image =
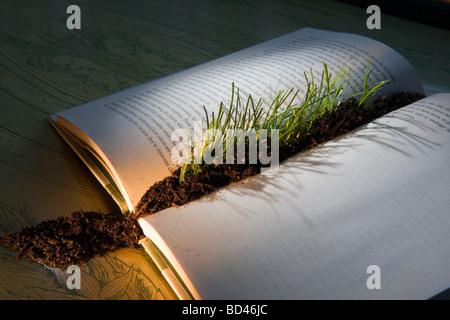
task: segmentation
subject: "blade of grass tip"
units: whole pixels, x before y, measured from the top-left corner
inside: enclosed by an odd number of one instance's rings
[[[248,102],[248,98],[245,103],[245,104],[243,103],[240,114],[239,119],[238,128],[244,130],[246,120],[247,112]]]
[[[350,67],[347,72],[347,70],[343,68],[342,71],[342,77],[340,83],[339,82],[339,87],[342,88],[344,94],[348,87],[350,79]],[[347,79],[346,84],[345,88],[344,86],[344,83],[345,79]]]
[[[323,63],[324,69],[322,76],[322,78],[324,73],[325,75],[325,81],[326,92],[329,93],[330,93],[331,89],[330,84],[331,74],[329,74],[327,65],[324,61]]]
[[[291,113],[287,115],[288,119],[286,122],[286,127],[282,128],[282,132],[280,132],[280,137],[279,137],[282,141],[286,141],[290,137],[291,133],[298,129],[302,124],[303,120],[302,114],[304,111],[309,99],[309,94],[308,92],[305,96],[304,101],[300,102],[298,107],[295,107],[295,108]],[[310,92],[310,90],[307,91]]]
[[[275,97],[273,106],[274,106],[272,110],[272,114],[276,114],[278,111],[279,104],[281,92],[282,91],[278,91],[278,92]]]
[[[226,112],[225,108],[223,108],[218,111],[220,111],[217,115],[215,122],[212,128],[213,129],[218,129],[220,127],[220,123],[222,122],[223,117]]]
[[[345,78],[346,72],[344,68],[345,67],[342,67],[337,74],[333,81],[332,85],[331,86],[336,89],[331,93],[332,97],[329,103],[328,108],[329,111],[332,112],[336,104],[336,100],[338,99],[340,95],[343,90],[343,82]],[[336,86],[336,82],[339,80],[338,84]]]
[[[306,97],[305,101],[301,102],[297,108],[296,106],[296,110],[295,121],[297,122],[302,121],[299,119],[304,119],[305,116],[307,112],[308,97]]]
[[[336,102],[342,90],[343,83],[345,76],[346,73],[344,67],[341,67],[341,68],[336,75],[332,82],[331,86],[333,90],[330,94],[330,100],[328,106],[329,113],[330,112],[332,112]]]
[[[239,89],[237,89],[236,96],[236,102],[234,106],[233,105],[234,111],[233,127],[236,128],[236,125],[238,121],[239,112],[239,108],[241,104],[240,94],[239,93]]]
[[[265,121],[266,123],[271,120],[268,119],[271,119],[275,113],[274,110],[276,107],[275,105],[276,101],[276,97],[272,98],[269,95],[270,103],[267,109],[263,114],[264,123]],[[271,93],[270,94],[271,96]]]
[[[322,111],[327,103],[328,99],[328,86],[329,88],[328,78],[329,77],[325,76],[325,72],[324,70],[321,74],[321,78],[320,85],[318,91],[319,95],[324,98],[317,101],[320,101],[320,103],[318,103],[318,111],[319,109],[321,114],[322,112]],[[325,80],[325,85],[324,83]]]
[[[253,128],[257,128],[261,127],[263,121],[262,118],[263,112],[264,110],[262,106],[263,104],[263,99],[261,98],[257,101],[256,105],[255,102],[252,98],[251,107],[252,105],[252,122],[251,127]]]
[[[281,100],[280,106],[284,105],[282,104],[286,104],[285,110],[286,109],[289,113],[290,107],[290,103],[286,103],[287,100],[292,93],[294,89],[294,88],[289,89],[291,90],[285,90]]]
[[[363,88],[363,92],[366,92],[367,88],[368,81],[371,71],[369,71],[370,66],[371,62],[371,60],[369,60],[369,62],[366,68],[364,79]]]
[[[315,87],[314,76],[314,74],[312,68],[310,68],[311,79],[311,83],[312,87]]]
[[[224,123],[227,123],[227,119],[229,119],[232,115],[234,111],[235,110],[231,110],[225,109],[223,111],[217,119],[215,124],[214,129],[218,129],[216,130],[222,129],[222,128],[224,125]]]
[[[332,77],[331,73],[328,72],[328,68],[325,62],[324,64],[324,68],[325,80],[323,96],[325,97],[324,101],[322,103],[321,109],[322,113],[324,113],[326,109],[327,111],[333,94],[334,86],[332,82]]]
[[[300,90],[295,91],[295,93],[293,93],[294,88],[291,88],[289,96],[290,94],[291,98],[287,104],[286,109],[286,115],[288,115],[291,117],[292,117],[296,114],[297,110],[297,104],[293,101],[298,97],[299,91]]]
[[[270,128],[274,129],[280,127],[281,124],[284,120],[287,113],[288,115],[288,111],[281,109],[280,110],[280,105],[277,105],[274,109],[272,113],[266,122],[266,126],[268,129]]]
[[[320,110],[323,99],[319,99],[322,95],[323,83],[323,79],[324,73],[322,72],[321,80],[320,82],[320,86],[316,86],[314,78],[314,74],[312,69],[310,69],[311,71],[311,85],[310,98],[311,96],[310,102],[311,108],[315,108],[313,109],[316,113],[318,109],[319,110]]]
[[[289,109],[289,103],[288,105],[287,100],[292,93],[292,91],[295,89],[293,88],[289,89],[291,90],[286,90],[282,91],[282,95],[280,101],[280,105],[278,109],[281,110],[283,110],[283,105],[285,105],[284,109]]]
[[[255,119],[255,125],[260,125],[261,122],[266,122],[267,118],[264,117],[265,113],[264,112],[265,108],[264,107],[264,100],[260,98],[256,106],[257,114],[258,115]]]
[[[223,113],[224,108],[219,108],[219,109],[216,114],[213,110],[212,115],[212,120],[210,124],[211,125],[206,128],[208,130],[214,129],[216,126],[218,120],[221,116]]]
[[[367,84],[372,70],[369,71],[370,61],[369,61],[364,78],[364,82],[363,89],[362,93],[358,94],[356,94],[361,96],[358,103],[358,107],[366,103],[368,98],[376,93],[388,80],[382,81],[375,84],[369,89]]]
[[[243,116],[241,120],[241,124],[240,126],[243,130],[247,130],[249,126],[250,120],[249,122],[250,114],[250,104],[252,100],[252,98],[251,94],[247,96],[246,106],[245,104],[245,106]]]
[[[289,102],[288,106],[291,106],[291,104],[294,108],[294,103],[293,103],[296,98],[297,97],[300,90],[297,90],[293,95],[291,100]],[[294,88],[293,89],[292,87],[291,92],[293,92]]]
[[[257,129],[257,128],[259,124],[257,120],[257,114],[255,114],[255,104],[253,99],[254,98],[250,96],[249,103],[250,107],[249,108],[249,117],[247,127],[247,129]]]
[[[236,110],[234,106],[225,109],[224,112],[224,113],[220,120],[221,122],[221,126],[224,127],[230,126],[231,128],[232,124],[231,123]]]
[[[230,108],[233,106],[234,100],[235,87],[235,83],[233,81],[232,84],[232,94],[230,104]]]
[[[203,104],[203,108],[205,113],[206,123],[207,127],[209,127],[209,116],[206,108]],[[221,104],[222,106],[222,101]]]
[[[224,134],[227,129],[231,126],[230,123],[232,115],[232,112],[234,111],[231,111],[227,113],[224,121],[222,127],[222,134]]]
[[[256,128],[259,124],[259,117],[261,113],[262,110],[258,107],[260,103],[261,99],[260,99],[256,105],[255,104],[253,99],[251,96],[251,103],[252,113],[251,111],[252,117],[252,122],[251,126],[252,128]]]
[[[277,112],[279,98],[280,92],[278,92],[273,96],[275,97],[271,98],[271,102],[269,110],[270,110],[270,115],[275,115]]]
[[[320,114],[322,110],[321,109],[323,103],[323,99],[325,98],[322,93],[316,88],[314,88],[311,95],[309,102],[308,119],[308,121],[312,121]]]
[[[361,99],[358,105],[359,106],[360,106],[365,103],[367,103],[368,98],[376,93],[381,87],[382,86],[390,80],[386,80],[381,82],[380,82],[376,84],[367,92],[364,95]]]
[[[336,75],[331,85],[332,88],[335,88],[336,86],[336,82],[340,79],[339,84],[337,87],[338,88],[340,87],[345,76],[346,72],[344,68],[345,67],[341,67],[341,68]]]
[[[358,107],[361,106],[366,99],[367,97],[367,93],[368,81],[371,71],[369,71],[371,60],[369,60],[369,62],[366,68],[363,81],[363,86],[362,91],[360,94],[361,97],[359,98]]]

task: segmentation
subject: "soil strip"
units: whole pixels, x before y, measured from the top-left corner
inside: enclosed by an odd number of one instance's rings
[[[141,199],[134,212],[127,217],[119,217],[96,212],[74,212],[68,217],[60,217],[54,220],[44,221],[34,226],[26,227],[17,232],[10,232],[0,238],[0,245],[8,246],[18,251],[18,258],[24,256],[50,267],[64,269],[71,265],[78,265],[88,261],[97,255],[102,255],[123,248],[139,248],[139,240],[144,236],[136,219],[173,206],[177,207],[207,195],[229,184],[258,174],[261,168],[261,164],[222,164],[220,165],[203,165],[199,174],[188,177],[181,185],[179,181],[179,169],[170,176],[154,184]],[[407,93],[396,93],[374,101],[371,108],[357,108],[357,102],[354,98],[346,100],[332,113],[326,113],[314,122],[310,134],[303,139],[293,142],[288,146],[280,146],[280,162],[295,154],[312,148],[320,144],[347,133],[363,125],[392,111],[421,99],[423,95]]]

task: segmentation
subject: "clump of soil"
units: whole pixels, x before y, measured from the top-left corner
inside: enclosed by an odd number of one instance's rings
[[[69,217],[60,217],[55,220],[48,220],[31,227],[26,227],[16,233],[9,233],[1,238],[1,245],[12,247],[19,252],[18,257],[27,256],[33,260],[53,268],[62,268],[83,263],[97,255],[101,255],[122,248],[137,248],[139,240],[142,236],[142,231],[136,220],[112,217],[101,213],[80,211],[74,213]]]
[[[131,214],[133,218],[139,218],[162,210],[172,206],[180,206],[209,194],[220,188],[233,182],[237,182],[260,172],[260,164],[249,164],[239,164],[201,165],[201,171],[197,174],[186,178],[184,182],[180,184],[179,179],[180,169],[178,169],[170,176],[155,184],[149,188],[136,207],[135,212]]]
[[[221,164],[219,165],[202,165],[200,173],[189,177],[180,185],[179,178],[180,168],[170,176],[154,184],[141,199],[134,212],[125,218],[110,217],[100,213],[92,212],[75,212],[69,217],[44,222],[32,227],[27,227],[16,233],[9,233],[0,239],[0,244],[12,247],[19,252],[18,257],[27,256],[34,260],[54,268],[64,268],[70,265],[86,262],[96,255],[100,255],[122,248],[135,248],[139,246],[139,240],[144,236],[136,219],[173,206],[180,206],[209,194],[226,185],[259,174],[262,164]],[[327,112],[312,124],[312,129],[308,135],[301,139],[292,141],[288,146],[280,146],[280,162],[295,154],[301,152],[346,133],[385,114],[423,98],[423,95],[408,93],[397,93],[374,101],[371,108],[357,108],[357,102],[354,98],[346,100],[332,113]]]

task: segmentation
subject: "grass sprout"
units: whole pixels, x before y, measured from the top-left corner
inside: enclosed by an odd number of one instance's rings
[[[361,92],[355,94],[354,96],[359,98],[358,99],[358,107],[363,106],[361,105],[367,104],[368,99],[376,94],[376,93],[383,85],[389,81],[390,80],[385,80],[374,84],[371,86],[368,85],[368,81],[372,70],[369,69],[371,61],[370,60],[366,68],[364,79]]]
[[[329,71],[327,65],[323,62],[323,72],[317,78],[311,68],[309,73],[304,73],[306,84],[306,91],[303,97],[299,96],[300,91],[293,88],[289,90],[279,90],[267,100],[254,98],[251,94],[246,94],[232,83],[231,101],[227,107],[222,101],[217,112],[208,113],[207,109],[203,106],[205,114],[206,134],[200,146],[192,146],[190,155],[183,164],[180,171],[180,184],[189,176],[197,174],[201,170],[202,160],[205,155],[212,150],[222,150],[224,155],[229,147],[233,147],[240,143],[247,143],[246,139],[250,139],[250,134],[244,136],[244,141],[238,137],[234,133],[238,131],[252,133],[257,142],[260,138],[267,139],[264,145],[269,146],[268,142],[272,138],[271,133],[277,131],[278,146],[289,146],[292,141],[307,135],[314,121],[320,116],[326,113],[332,113],[346,97],[345,93],[348,88],[350,79],[350,71],[343,66],[334,77]],[[370,61],[366,69],[361,89],[352,96],[358,100],[358,107],[367,106],[369,99],[388,81],[384,81],[369,85],[370,72]],[[227,163],[239,160],[234,153],[232,158],[227,152]],[[215,158],[214,164],[223,163],[224,158]],[[262,129],[266,129],[264,135],[260,134]]]

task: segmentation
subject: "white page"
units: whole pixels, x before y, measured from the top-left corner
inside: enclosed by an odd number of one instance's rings
[[[334,76],[343,65],[351,68],[352,80],[361,83],[368,63],[371,61],[373,81],[391,80],[379,94],[387,94],[397,91],[409,91],[423,93],[422,85],[417,75],[409,63],[395,51],[376,41],[361,36],[306,28],[199,66],[138,86],[57,114],[51,117],[55,120],[57,115],[67,120],[87,134],[104,154],[115,171],[118,184],[127,192],[129,205],[134,207],[148,188],[156,182],[168,176],[175,167],[171,160],[172,144],[169,137],[176,128],[192,128],[195,121],[203,118],[203,105],[213,112],[218,107],[221,101],[227,102],[231,95],[232,83],[257,98],[267,98],[270,89],[287,90],[293,87],[301,89],[305,82],[304,73],[312,69],[319,74],[323,71],[323,62],[327,63],[330,71]]]
[[[167,256],[177,257],[171,264],[182,269],[203,299],[426,299],[450,287],[450,210],[450,94],[438,94],[389,114],[345,136],[293,157],[281,165],[277,174],[272,176],[259,175],[224,188],[209,196],[179,208],[171,208],[139,220],[150,240],[169,251]],[[366,282],[371,275],[365,272],[371,264],[380,267],[380,289],[368,289]]]

